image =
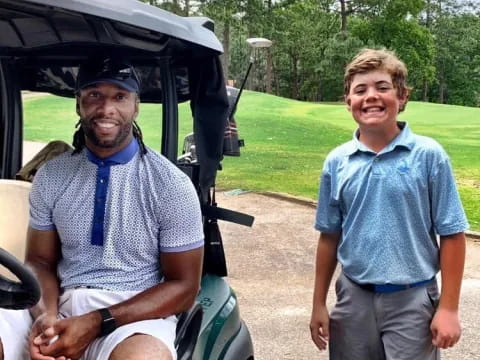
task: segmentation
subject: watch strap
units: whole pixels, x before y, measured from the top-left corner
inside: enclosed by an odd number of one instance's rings
[[[100,337],[106,336],[107,335],[114,331],[117,327],[115,319],[107,308],[103,308],[98,310],[102,318],[100,333]]]

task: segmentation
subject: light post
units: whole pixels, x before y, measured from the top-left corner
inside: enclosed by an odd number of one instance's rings
[[[273,44],[270,40],[263,38],[250,38],[246,40],[251,48],[250,59],[244,79],[239,90],[235,88],[227,86],[227,93],[229,101],[229,109],[223,145],[223,154],[229,156],[240,156],[240,147],[244,146],[244,142],[238,138],[238,132],[236,123],[234,116],[239,100],[254,62],[256,49],[261,48],[268,48]]]
[[[244,88],[251,69],[253,65],[255,57],[255,50],[261,48],[268,48],[272,46],[272,41],[265,38],[250,38],[246,40],[251,48],[250,58],[248,67],[237,96],[236,97],[235,102],[229,114],[229,119],[231,119],[236,110],[237,105]]]

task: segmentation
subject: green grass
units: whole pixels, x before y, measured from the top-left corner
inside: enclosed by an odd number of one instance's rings
[[[245,91],[240,102],[236,117],[241,139],[245,139],[246,147],[241,149],[242,157],[226,157],[223,163],[224,171],[219,172],[218,185],[226,189],[264,190],[282,192],[316,199],[321,168],[326,155],[332,148],[350,139],[356,126],[345,106],[333,103],[305,103],[263,94]],[[442,144],[451,157],[461,195],[472,229],[480,231],[480,109],[456,106],[411,102],[404,113],[400,114],[399,119],[407,121],[415,133],[433,137]],[[77,117],[74,111],[75,105],[73,100],[50,96],[25,100],[25,139],[33,141],[48,141],[59,138],[70,143]],[[148,145],[158,150],[160,145],[161,105],[142,104],[139,121]],[[181,104],[180,109],[180,138],[191,130],[191,116],[188,104]]]

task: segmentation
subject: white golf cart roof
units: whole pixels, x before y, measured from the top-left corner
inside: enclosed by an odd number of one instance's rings
[[[213,183],[222,155],[222,144],[227,115],[228,103],[223,75],[219,56],[223,49],[213,31],[213,22],[206,18],[188,18],[179,16],[135,0],[0,0],[0,129],[4,130],[0,137],[0,178],[13,178],[21,163],[22,119],[21,90],[47,92],[57,95],[71,97],[75,96],[75,82],[79,64],[94,56],[122,57],[127,59],[136,69],[141,81],[140,98],[142,102],[162,103],[162,153],[175,162],[177,151],[177,103],[190,100],[200,165],[199,185],[205,195]]]
[[[201,17],[181,17],[158,8],[153,7],[136,0],[61,0],[2,0],[0,3],[2,7],[1,13],[0,30],[2,34],[1,40],[1,46],[10,46],[16,48],[43,46],[56,43],[60,41],[66,42],[70,40],[79,41],[83,37],[88,41],[92,41],[91,36],[95,36],[89,23],[92,16],[112,20],[112,22],[121,23],[125,26],[124,30],[128,32],[128,25],[132,26],[138,29],[142,28],[149,32],[152,37],[160,34],[187,41],[219,52],[223,52],[221,44],[213,33],[206,26],[212,30],[213,24],[209,19]],[[32,37],[32,32],[38,33],[39,37]],[[79,27],[70,27],[72,23]],[[52,36],[44,36],[48,33]]]

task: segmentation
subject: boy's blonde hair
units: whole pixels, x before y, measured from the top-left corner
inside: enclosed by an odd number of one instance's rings
[[[371,49],[365,48],[359,52],[347,66],[345,71],[344,80],[344,96],[348,96],[353,79],[356,74],[366,73],[371,71],[382,70],[391,75],[393,85],[396,90],[399,97],[404,97],[405,95],[406,100],[399,110],[400,112],[404,110],[410,94],[411,88],[407,87],[406,80],[408,71],[404,63],[398,59],[394,52],[383,49],[381,50]]]

